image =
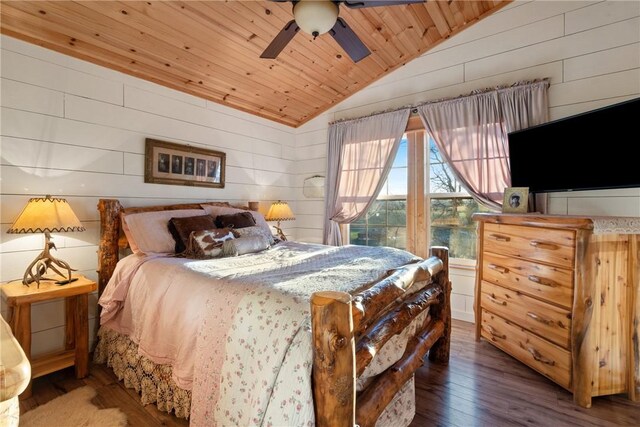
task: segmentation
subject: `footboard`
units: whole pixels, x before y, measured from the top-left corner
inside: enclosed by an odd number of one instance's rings
[[[320,427],[374,426],[379,416],[395,395],[423,363],[424,356],[428,353],[430,360],[447,364],[449,356],[451,312],[450,307],[450,287],[448,267],[448,248],[432,247],[430,258],[419,263],[407,265],[391,272],[388,276],[355,295],[339,292],[320,292],[313,295],[311,301],[314,355],[313,375],[316,424]],[[420,314],[430,307],[429,314],[414,336],[408,342],[403,356],[392,366],[382,373],[356,397],[356,381],[377,353],[389,339],[403,330]],[[429,282],[415,293],[417,282]]]

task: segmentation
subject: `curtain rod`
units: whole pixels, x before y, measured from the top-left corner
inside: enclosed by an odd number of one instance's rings
[[[417,108],[425,105],[464,98],[478,95],[494,91],[499,92],[501,91],[518,87],[543,83],[550,84],[550,78],[546,77],[539,79],[518,81],[509,85],[502,85],[481,89],[474,90],[469,93],[452,97],[447,97],[428,101],[424,101],[417,104],[411,104],[400,107],[396,107],[374,112],[357,118],[347,118],[333,121],[329,123],[329,126],[336,124],[359,120],[401,110],[410,109],[412,114],[417,114]]]

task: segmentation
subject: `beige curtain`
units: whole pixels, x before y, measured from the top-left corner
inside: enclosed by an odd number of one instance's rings
[[[409,108],[350,121],[331,124],[329,131],[327,178],[324,233],[323,239],[325,244],[340,246],[342,242],[339,224],[351,223],[362,216],[377,197],[386,179],[392,165],[410,113]]]
[[[428,132],[434,139],[442,156],[454,172],[459,182],[477,201],[490,208],[497,209],[501,208],[504,189],[511,185],[507,133],[546,122],[548,118],[548,98],[547,91],[549,84],[547,80],[501,89],[493,90],[454,99],[426,104],[418,107],[418,111]]]

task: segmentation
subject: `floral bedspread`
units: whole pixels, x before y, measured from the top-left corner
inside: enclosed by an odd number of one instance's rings
[[[173,305],[172,317],[181,333],[174,339],[183,340],[180,344],[156,345],[171,323],[163,320],[164,331],[152,334],[157,339],[143,342],[142,326],[128,323],[157,322],[169,308],[158,303],[152,311],[154,291],[137,292],[143,296],[148,309],[140,310],[123,303],[122,315],[112,313],[109,321],[127,332],[139,346],[139,351],[157,363],[172,363],[180,387],[190,386],[192,393],[191,424],[195,426],[259,425],[270,426],[315,424],[311,390],[312,352],[310,326],[309,300],[312,293],[325,290],[352,292],[382,276],[386,271],[416,260],[414,256],[406,252],[389,248],[374,248],[358,246],[334,247],[287,242],[262,253],[231,258],[199,261],[155,258],[136,268],[140,271],[134,278],[154,271],[152,283],[145,284],[164,296],[185,294],[185,283],[196,286],[198,293],[195,301],[190,300],[187,317],[198,319],[198,327],[190,329],[175,312],[181,305]],[[136,293],[136,284],[130,283],[131,291]],[[404,350],[397,345],[393,353]],[[172,286],[157,282],[172,281]],[[388,354],[385,362],[393,363]],[[192,378],[186,378],[191,371]]]

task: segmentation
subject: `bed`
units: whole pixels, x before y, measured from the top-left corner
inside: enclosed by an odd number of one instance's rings
[[[336,247],[290,242],[279,243],[265,251],[230,258],[198,260],[157,253],[134,253],[121,259],[122,251],[130,244],[123,231],[123,216],[153,212],[163,215],[182,210],[218,209],[210,206],[231,206],[226,203],[212,202],[124,209],[117,199],[100,199],[98,206],[101,222],[99,256],[99,288],[102,310],[98,344],[94,353],[96,361],[109,364],[126,386],[136,388],[142,395],[143,403],[156,403],[159,409],[189,418],[192,425],[274,425],[365,426],[408,425],[415,412],[413,376],[427,354],[436,363],[448,363],[450,335],[450,284],[448,276],[448,249],[439,247],[431,248],[431,257],[423,261],[401,250],[355,246]]]

